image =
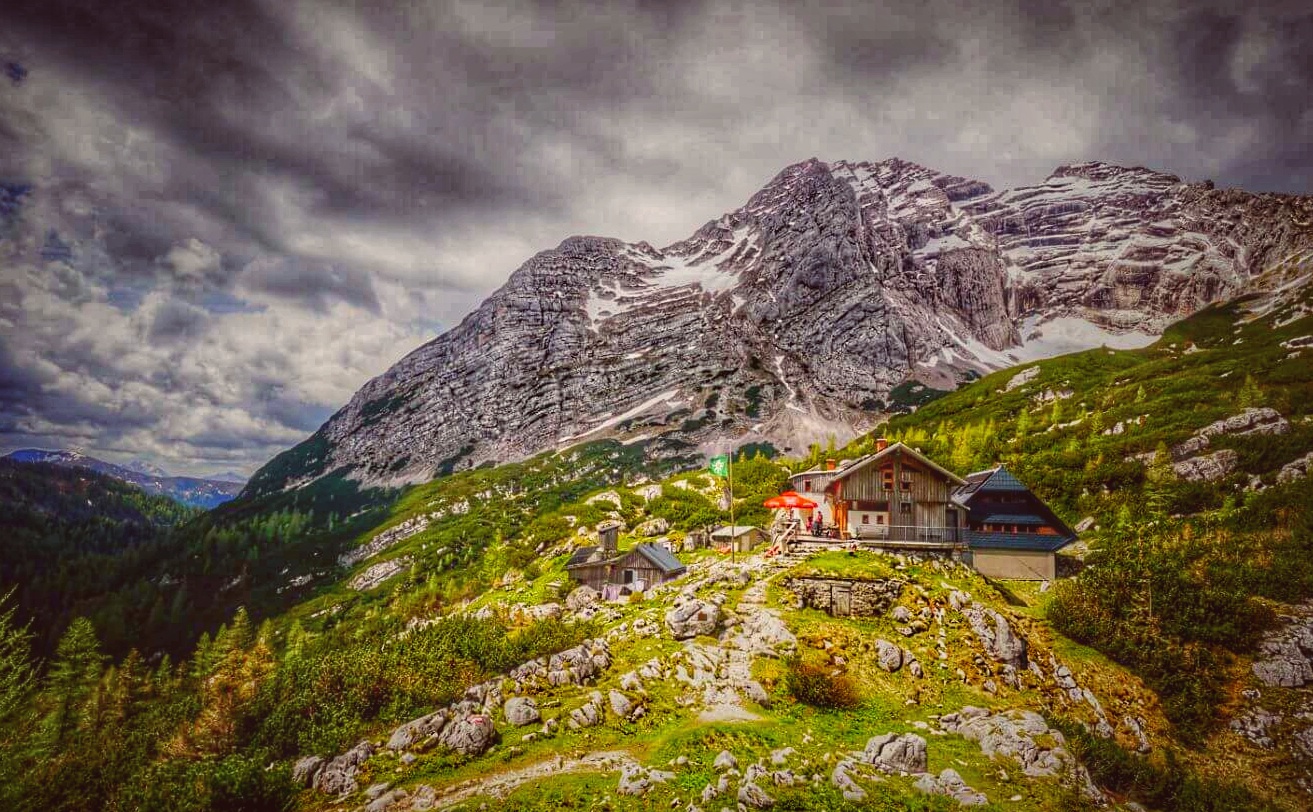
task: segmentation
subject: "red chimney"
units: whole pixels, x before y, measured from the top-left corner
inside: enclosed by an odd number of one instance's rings
[[[876,439],[876,451],[879,452],[884,451],[888,446],[888,442],[887,438],[881,437]]]
[[[826,459],[826,471],[832,471],[836,470],[837,466],[837,461],[834,459]]]

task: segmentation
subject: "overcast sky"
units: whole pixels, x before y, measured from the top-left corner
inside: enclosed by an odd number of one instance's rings
[[[115,461],[141,456],[175,472],[247,471],[309,434],[370,377],[459,320],[530,255],[578,232],[668,244],[743,202],[785,165],[807,158],[873,160],[897,156],[1003,187],[1038,182],[1059,164],[1098,158],[1251,189],[1309,193],[1313,184],[1313,13],[1306,2],[986,2],[857,3],[821,13],[757,3],[529,4],[240,0],[143,2],[8,0],[0,4],[0,446],[75,447]]]

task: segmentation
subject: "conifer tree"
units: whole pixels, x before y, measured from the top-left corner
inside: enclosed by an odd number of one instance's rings
[[[46,679],[46,696],[49,708],[43,723],[44,740],[48,745],[57,746],[77,727],[100,680],[104,658],[100,650],[94,627],[86,617],[79,617],[74,619],[57,644],[55,656]]]
[[[36,670],[30,658],[30,644],[33,636],[26,625],[20,626],[15,623],[16,606],[9,605],[12,590],[0,600],[0,724],[9,719],[25,702],[28,695],[36,683]]]

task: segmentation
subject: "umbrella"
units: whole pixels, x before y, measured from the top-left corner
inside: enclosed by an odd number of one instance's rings
[[[804,497],[794,491],[788,491],[775,497],[770,498],[763,503],[767,508],[792,508],[813,509],[818,506],[815,502]]]

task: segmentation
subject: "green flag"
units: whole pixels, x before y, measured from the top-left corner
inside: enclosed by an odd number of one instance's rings
[[[728,477],[729,458],[729,454],[722,454],[710,458],[708,467],[711,474],[717,476],[724,477]]]

